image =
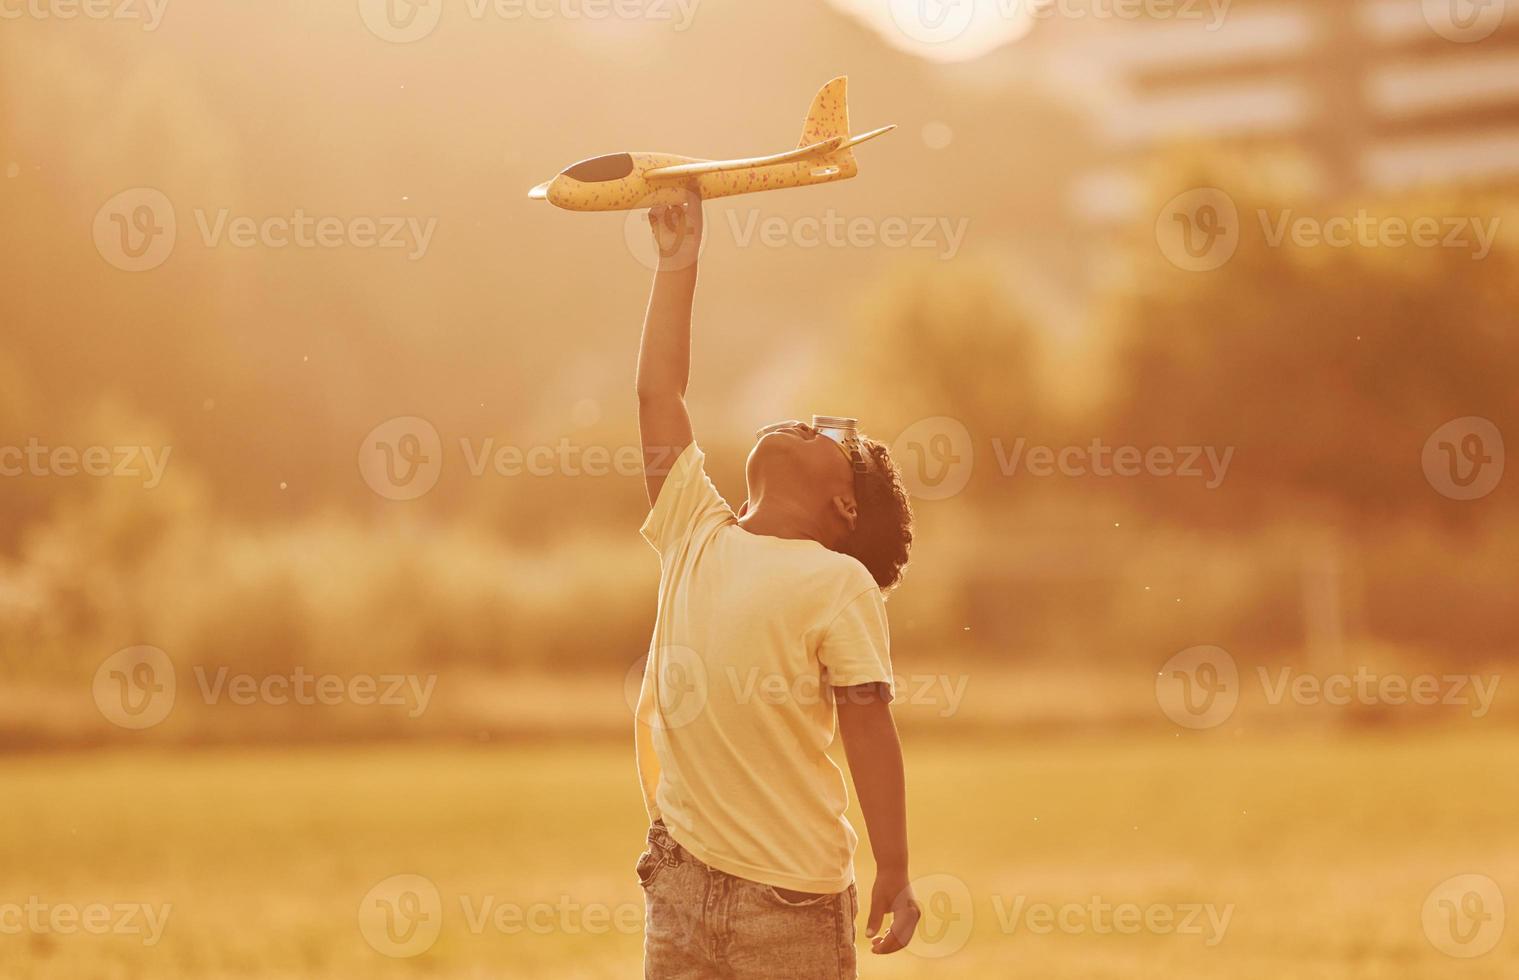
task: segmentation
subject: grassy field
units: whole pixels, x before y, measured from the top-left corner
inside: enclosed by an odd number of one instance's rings
[[[585,742],[566,744],[44,755],[0,759],[0,975],[7,978],[430,977],[631,977],[640,975],[641,896],[631,871],[642,841],[642,814],[627,744]],[[1519,774],[1494,763],[1519,758],[1519,735],[1502,732],[1260,740],[1171,736],[1116,740],[918,741],[910,746],[915,874],[932,877],[923,950],[861,961],[865,977],[1196,978],[1512,978],[1519,929],[1477,960],[1454,959],[1434,949],[1420,920],[1430,889],[1457,873],[1485,873],[1519,902]],[[370,890],[398,873],[422,875],[437,887],[438,904],[418,906],[441,933],[420,956],[398,959],[377,953],[360,927],[360,907],[393,895]],[[1220,930],[1202,912],[1191,929],[1105,930],[1092,903],[1170,910],[1179,925],[1197,904],[1229,919]],[[18,905],[47,921],[60,909],[106,906],[115,931],[20,928]],[[173,906],[155,946],[115,905]],[[1067,927],[1035,935],[1021,914],[1042,904],[1064,912]]]

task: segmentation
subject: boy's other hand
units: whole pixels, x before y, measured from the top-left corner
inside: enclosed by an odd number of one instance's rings
[[[693,191],[687,191],[687,202],[677,205],[661,205],[650,209],[648,217],[659,255],[658,270],[662,272],[686,270],[694,267],[699,256],[704,230],[702,199]]]
[[[908,945],[914,935],[921,913],[905,871],[898,872],[878,870],[872,893],[866,929],[874,954],[889,954],[900,950]],[[891,915],[890,929],[881,933],[884,918],[888,911]]]

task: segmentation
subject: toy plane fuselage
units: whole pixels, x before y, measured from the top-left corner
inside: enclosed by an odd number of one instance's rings
[[[813,102],[798,149],[768,156],[722,161],[706,161],[669,154],[642,152],[617,153],[581,161],[531,190],[529,196],[572,211],[617,211],[683,203],[693,189],[703,199],[849,180],[859,172],[851,147],[891,131],[892,125],[857,136],[849,136],[845,77],[838,78],[825,85]]]

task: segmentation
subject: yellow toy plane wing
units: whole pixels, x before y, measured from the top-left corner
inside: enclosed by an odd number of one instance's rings
[[[761,157],[744,158],[724,161],[706,161],[658,168],[645,171],[643,177],[647,180],[655,181],[677,179],[714,173],[746,170],[800,161],[829,154],[843,146],[847,139],[843,136],[834,136],[825,140],[787,152]]]

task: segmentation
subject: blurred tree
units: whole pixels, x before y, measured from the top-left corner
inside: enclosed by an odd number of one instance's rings
[[[1498,250],[1480,259],[1468,248],[1267,247],[1253,211],[1241,205],[1242,245],[1228,264],[1211,273],[1183,272],[1154,259],[1145,287],[1120,300],[1118,376],[1104,429],[1135,445],[1203,445],[1236,449],[1225,493],[1193,494],[1179,481],[1148,481],[1153,502],[1170,514],[1239,525],[1318,510],[1367,531],[1389,517],[1441,515],[1454,521],[1477,515],[1483,505],[1452,506],[1425,481],[1420,455],[1426,439],[1446,421],[1467,416],[1487,417],[1502,431],[1519,432],[1519,340],[1514,331],[1519,289],[1514,252]],[[1376,215],[1498,215],[1493,207],[1397,202],[1364,207]],[[1332,214],[1356,215],[1360,204],[1330,208]],[[1500,490],[1489,503],[1513,499]]]
[[[1222,268],[1204,273],[1183,271],[1163,261],[1152,239],[1139,249],[1145,286],[1120,299],[1117,382],[1102,425],[1120,443],[1144,446],[1206,446],[1234,453],[1226,481],[1212,493],[1197,482],[1154,477],[1136,482],[1135,495],[1155,511],[1193,526],[1271,527],[1297,540],[1301,557],[1302,627],[1310,659],[1323,668],[1343,662],[1346,634],[1359,613],[1381,624],[1389,611],[1364,604],[1365,595],[1407,594],[1380,587],[1377,576],[1408,571],[1382,568],[1368,557],[1390,529],[1413,522],[1477,533],[1512,514],[1513,480],[1480,501],[1455,501],[1443,495],[1424,469],[1424,443],[1445,423],[1472,415],[1492,421],[1502,433],[1519,433],[1519,341],[1514,330],[1519,291],[1513,250],[1479,254],[1470,225],[1461,231],[1462,247],[1294,246],[1290,237],[1272,247],[1265,227],[1297,212],[1288,207],[1249,207],[1238,193],[1241,247]],[[1319,216],[1477,217],[1488,225],[1504,211],[1491,203],[1403,200],[1325,204]],[[1426,652],[1437,634],[1447,649],[1469,649],[1477,634],[1449,623],[1445,610],[1428,609],[1426,619],[1393,640],[1417,640]],[[1476,611],[1485,640],[1519,630],[1519,622],[1488,607]],[[1452,226],[1441,218],[1441,242]]]
[[[1039,373],[1040,348],[1029,321],[1010,297],[994,266],[972,261],[897,269],[880,288],[868,294],[842,338],[840,349],[829,359],[820,384],[842,394],[841,403],[858,406],[869,432],[887,440],[922,418],[945,416],[964,424],[979,452],[992,437],[1016,437],[1049,424]]]

